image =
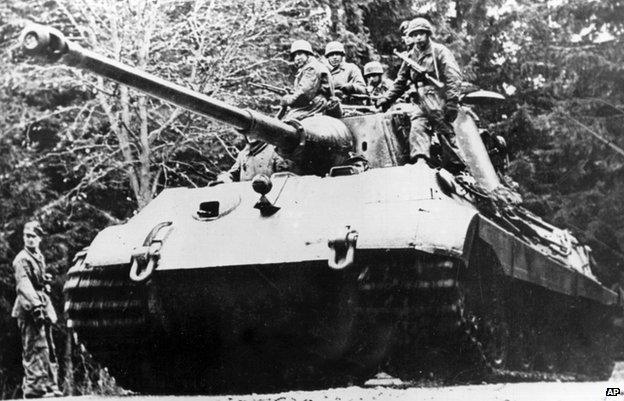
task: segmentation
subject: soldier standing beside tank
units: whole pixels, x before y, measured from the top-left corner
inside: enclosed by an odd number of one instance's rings
[[[427,131],[428,121],[438,133],[442,134],[451,147],[454,142],[454,134],[450,124],[457,116],[461,79],[460,69],[453,55],[447,47],[431,40],[433,29],[429,21],[423,18],[417,18],[409,22],[406,33],[414,41],[414,45],[408,56],[423,68],[426,73],[418,73],[405,62],[401,65],[400,69],[391,89],[381,98],[376,102],[376,106],[385,111],[409,88],[410,82],[416,85],[418,93],[417,106],[411,117],[412,122],[409,136],[410,152],[410,161],[415,162],[419,157],[430,158],[431,137]],[[427,75],[436,79],[444,84],[443,88],[439,89],[428,79]]]
[[[295,65],[298,69],[295,79],[293,93],[283,96],[281,100],[281,106],[291,107],[284,117],[284,120],[300,120],[315,114],[327,114],[334,117],[340,117],[341,113],[339,103],[335,97],[334,90],[334,85],[329,71],[327,67],[315,58],[310,43],[304,40],[296,40],[291,44],[290,54],[294,61]]]
[[[270,177],[273,173],[285,171],[293,171],[294,163],[283,158],[276,152],[275,146],[258,140],[254,140],[247,143],[244,149],[240,151],[235,162],[229,170],[218,175],[217,182],[226,182],[251,181],[257,174],[263,174]]]
[[[348,99],[353,95],[366,95],[366,85],[360,69],[354,64],[345,61],[345,49],[341,42],[332,41],[327,44],[325,50],[325,56],[329,65],[330,71],[332,75],[337,96],[342,99]]]
[[[384,75],[383,66],[377,61],[368,62],[364,67],[364,77],[366,81],[368,95],[374,100],[381,97],[387,90],[392,87],[392,81],[382,76]]]
[[[24,249],[15,257],[13,264],[16,282],[16,289],[17,295],[11,316],[16,318],[21,335],[23,348],[22,358],[24,370],[23,393],[25,398],[31,398],[63,396],[58,387],[56,356],[50,326],[58,320],[49,296],[51,276],[46,271],[45,259],[39,248],[43,233],[39,223],[32,221],[25,224],[23,231]]]

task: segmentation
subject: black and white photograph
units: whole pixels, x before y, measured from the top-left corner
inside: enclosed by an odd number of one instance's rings
[[[624,0],[2,0],[0,7],[0,399],[67,398],[78,401],[132,400],[291,401],[583,401],[624,399]]]

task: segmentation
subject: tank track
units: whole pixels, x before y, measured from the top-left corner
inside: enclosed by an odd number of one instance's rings
[[[110,369],[114,376],[120,378],[133,376],[126,373],[133,369],[140,369],[135,362],[141,360],[140,355],[145,352],[149,346],[149,336],[145,334],[153,332],[152,324],[148,322],[150,306],[148,285],[133,283],[128,277],[129,265],[120,265],[100,267],[92,267],[84,265],[84,256],[79,256],[74,265],[68,272],[64,290],[66,302],[65,307],[67,326],[77,334],[77,342],[86,346],[86,350],[95,357],[97,361]],[[133,382],[121,380],[122,385],[134,386]]]
[[[120,336],[119,330],[132,332],[145,328],[146,320],[145,312],[146,308],[146,287],[133,282],[128,278],[129,266],[125,265],[98,267],[87,267],[82,260],[78,260],[68,273],[64,289],[67,301],[65,308],[67,314],[69,327],[80,331],[89,337],[88,332],[97,331],[97,337],[107,334]]]
[[[481,381],[554,380],[562,381],[607,379],[612,369],[611,348],[605,336],[609,329],[605,317],[607,310],[603,307],[558,295],[546,290],[508,279],[491,263],[481,265],[479,271],[469,271],[461,261],[443,256],[412,252],[382,255],[370,255],[361,259],[373,261],[362,269],[359,280],[361,294],[360,315],[372,325],[380,321],[392,321],[395,325],[393,349],[380,369],[407,381],[420,381],[424,379],[452,383]],[[487,258],[482,256],[476,263],[483,263]]]
[[[487,367],[486,359],[473,332],[473,327],[467,319],[458,274],[459,262],[450,258],[410,252],[383,255],[384,264],[371,263],[364,268],[359,278],[361,301],[359,307],[361,316],[371,322],[390,321],[394,322],[393,347],[385,364],[381,369],[404,380],[414,380],[422,378],[433,378],[444,381],[460,380],[475,376],[482,376]],[[363,259],[367,261],[378,259],[377,255]]]

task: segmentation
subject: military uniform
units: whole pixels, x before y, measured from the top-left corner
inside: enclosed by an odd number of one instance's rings
[[[293,94],[285,96],[286,100],[285,105],[292,107],[283,119],[300,120],[316,114],[329,114],[336,105],[332,104],[334,95],[334,85],[328,68],[314,57],[310,56],[307,61],[298,71],[296,75],[293,90]]]
[[[16,318],[21,335],[23,347],[22,357],[24,370],[23,389],[24,396],[28,398],[55,395],[61,395],[57,382],[57,370],[56,357],[50,329],[50,324],[56,323],[57,317],[50,299],[45,290],[45,283],[46,267],[44,257],[38,250],[34,251],[23,249],[14,259],[13,264],[15,275],[17,296],[12,312],[12,317]]]
[[[253,177],[259,174],[270,176],[274,173],[285,171],[292,171],[293,163],[281,157],[276,151],[274,146],[260,141],[257,141],[246,145],[244,149],[240,151],[235,162],[228,171],[219,175],[219,179],[226,182],[237,181],[251,181]]]
[[[355,64],[342,61],[339,65],[334,68],[329,67],[336,90],[340,90],[345,96],[356,94],[366,95],[366,85],[359,67]]]
[[[411,117],[412,123],[409,136],[410,148],[410,159],[413,160],[420,156],[430,157],[430,151],[431,139],[427,132],[426,128],[428,120],[440,132],[449,137],[453,135],[450,125],[444,121],[444,109],[445,103],[452,103],[456,106],[460,95],[461,71],[454,57],[448,48],[441,44],[430,41],[428,46],[421,51],[415,45],[407,55],[422,66],[430,76],[434,77],[445,84],[444,88],[440,90],[434,86],[425,78],[424,74],[419,74],[405,62],[401,66],[397,76],[392,86],[382,99],[380,103],[388,105],[400,97],[409,87],[411,82],[416,86],[418,93],[417,107]]]

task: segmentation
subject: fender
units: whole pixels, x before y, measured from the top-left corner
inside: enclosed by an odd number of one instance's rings
[[[509,232],[488,218],[480,215],[478,219],[478,237],[490,245],[496,256],[504,274],[515,279],[546,288],[562,294],[588,299],[602,304],[615,306],[618,302],[618,294],[600,284],[593,276],[589,276],[563,263],[555,258],[551,257],[536,245],[523,240]],[[478,251],[477,248],[470,251]]]

